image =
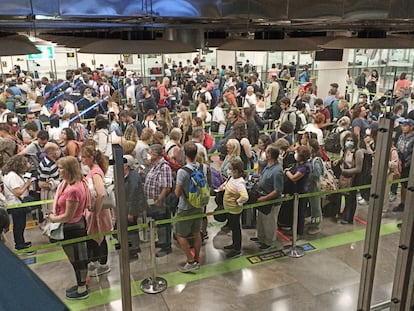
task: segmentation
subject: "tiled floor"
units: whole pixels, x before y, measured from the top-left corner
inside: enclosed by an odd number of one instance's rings
[[[253,229],[243,230],[243,257],[231,260],[225,260],[223,246],[229,244],[231,236],[220,232],[220,224],[211,222],[209,226],[209,238],[202,251],[203,263],[200,270],[189,274],[177,273],[177,265],[184,262],[184,255],[175,244],[171,254],[162,258],[157,258],[158,275],[167,279],[169,286],[163,293],[152,295],[142,293],[139,289],[141,280],[151,275],[151,264],[149,252],[149,243],[142,244],[140,259],[130,263],[133,298],[132,296],[133,310],[167,310],[172,311],[203,310],[243,310],[314,311],[341,311],[356,310],[362,261],[364,225],[357,222],[353,225],[339,225],[331,219],[324,219],[322,232],[314,236],[306,236],[298,244],[309,242],[317,249],[307,252],[305,256],[297,259],[286,257],[270,260],[260,264],[251,264],[247,257],[260,253],[257,245],[248,239],[256,233]],[[90,278],[90,297],[82,301],[70,302],[64,299],[65,289],[76,282],[71,266],[59,248],[38,251],[36,264],[30,265],[31,269],[66,303],[71,310],[121,310],[119,265],[118,254],[111,246],[110,260],[111,272],[98,278]],[[373,304],[390,299],[399,233],[394,224],[402,214],[386,213],[382,223],[392,229],[390,234],[381,236],[373,296]],[[34,245],[48,243],[37,228],[27,230],[27,235]],[[358,207],[357,213],[361,218],[366,219],[368,205]],[[12,234],[7,233],[8,245],[12,243]],[[280,249],[286,242],[280,239],[278,245]]]

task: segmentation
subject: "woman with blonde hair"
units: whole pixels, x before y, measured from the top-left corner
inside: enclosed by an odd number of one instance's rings
[[[185,142],[190,141],[191,141],[192,135],[192,115],[190,111],[182,111],[180,115],[182,123],[181,127],[182,133],[181,144],[183,145]]]
[[[100,150],[97,150],[90,145],[86,145],[81,147],[81,155],[82,163],[88,167],[89,171],[86,177],[87,182],[92,195],[92,200],[91,209],[86,210],[85,215],[86,215],[87,231],[88,235],[107,232],[112,230],[112,218],[110,209],[103,209],[103,203],[106,192],[104,180],[104,177],[108,169],[108,160]],[[110,269],[107,263],[108,259],[108,247],[105,237],[99,237],[88,241],[87,240],[89,259],[91,263],[89,267],[89,276],[94,277],[110,272]]]
[[[231,176],[231,171],[229,171],[229,167],[231,159],[240,159],[241,161],[240,152],[240,144],[238,140],[232,138],[227,141],[226,146],[227,150],[227,154],[225,158],[221,167],[221,173],[225,179],[226,179]]]
[[[165,108],[160,108],[157,112],[156,117],[157,115],[157,119],[162,120],[164,120],[167,126],[168,130],[168,132],[172,130],[173,126],[172,121],[168,108],[167,108],[163,107]]]
[[[85,211],[91,207],[91,195],[86,182],[83,177],[79,163],[76,157],[68,156],[62,158],[57,161],[57,165],[62,182],[58,186],[53,206],[53,211],[48,217],[49,221],[53,223],[63,223],[64,240],[72,239],[86,236],[86,225],[84,217]],[[71,263],[75,272],[77,283],[76,285],[66,290],[66,299],[86,299],[89,295],[86,283],[88,258],[87,253],[87,245],[85,241],[72,244],[63,245],[63,250]]]

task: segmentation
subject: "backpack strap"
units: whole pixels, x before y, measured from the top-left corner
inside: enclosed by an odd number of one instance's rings
[[[173,148],[177,146],[178,145],[174,144],[170,146],[166,151],[166,152],[168,156],[169,151],[173,149]]]

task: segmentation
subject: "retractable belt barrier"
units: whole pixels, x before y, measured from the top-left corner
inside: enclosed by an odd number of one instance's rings
[[[22,254],[26,252],[52,248],[59,246],[68,245],[110,235],[116,234],[118,230],[113,230],[107,232],[66,240],[37,246],[15,251],[16,254]],[[196,219],[215,215],[224,214],[229,211],[226,210],[217,211],[197,214],[189,216],[177,217],[170,219],[164,219],[155,221],[155,225],[160,225]],[[306,198],[318,196],[323,196],[342,193],[370,188],[371,184],[364,185],[329,191],[322,191],[310,193],[300,194],[299,193],[298,198]],[[280,198],[263,202],[245,205],[243,206],[243,210],[263,206],[265,205],[281,203],[285,201],[289,201],[294,199],[294,195],[289,195]],[[11,205],[6,208],[9,209],[24,208],[30,206],[36,206],[49,203],[53,203],[53,200],[44,200],[42,201],[37,201]],[[142,229],[149,228],[149,224],[138,224],[140,225],[129,226],[127,231],[134,231]],[[407,182],[409,178],[403,178],[395,180],[389,183],[392,184],[403,182]]]

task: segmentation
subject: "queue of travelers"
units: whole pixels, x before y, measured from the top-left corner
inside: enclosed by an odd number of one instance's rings
[[[319,192],[321,176],[327,168],[332,168],[341,188],[370,184],[379,116],[389,102],[363,94],[367,84],[358,80],[358,103],[349,103],[334,82],[325,99],[316,96],[314,87],[310,86],[308,68],[301,73],[298,95],[293,102],[286,94],[284,77],[290,72],[287,67],[279,71],[273,65],[266,87],[252,65],[247,75],[241,75],[225,67],[205,69],[180,64],[159,80],[152,76],[147,85],[134,73],[118,66],[112,72],[91,70],[86,66],[67,73],[66,81],[59,81],[54,85],[44,78],[37,83],[23,75],[5,84],[0,99],[0,143],[3,191],[7,205],[54,198],[54,204],[44,204],[36,211],[39,223],[48,222],[64,223],[64,240],[113,230],[115,206],[107,208],[104,203],[109,180],[113,180],[113,168],[108,164],[112,157],[112,141],[119,140],[125,156],[124,168],[126,201],[128,211],[128,225],[136,225],[143,214],[158,220],[205,213],[207,204],[202,194],[208,188],[222,194],[218,204],[228,212],[221,230],[232,233],[232,243],[224,247],[225,258],[235,258],[243,254],[242,228],[255,228],[258,234],[250,239],[263,251],[276,247],[277,228],[291,234],[293,221],[292,202],[274,203],[250,211],[247,218],[242,205],[251,202],[263,203],[294,193]],[[341,225],[353,224],[357,206],[367,204],[370,189],[330,195],[323,202],[320,196],[300,199],[297,232],[300,238],[307,234],[313,235],[321,232],[323,219],[332,216]],[[158,226],[157,258],[173,253],[173,239],[177,241],[186,258],[186,263],[178,268],[182,273],[200,269],[202,245],[208,237],[207,218],[197,218]],[[86,278],[109,273],[107,242],[105,236],[63,247],[74,268],[77,284],[66,291],[67,299],[83,299],[88,297]],[[394,120],[393,141],[388,172],[389,180],[408,177],[414,143],[414,116],[405,98],[407,91],[403,88],[397,91],[397,103],[391,107]],[[11,209],[15,250],[26,250],[32,243],[24,239],[27,209]],[[139,259],[141,234],[133,231],[128,234],[130,259]],[[401,185],[400,202],[392,211],[402,212],[408,187],[405,181]],[[387,194],[390,202],[396,201],[398,184],[393,184]],[[378,72],[372,75],[367,82],[378,82]],[[19,113],[21,106],[27,106],[25,113]],[[345,205],[341,206],[341,196],[345,196]],[[262,129],[268,129],[267,134],[259,134]]]

